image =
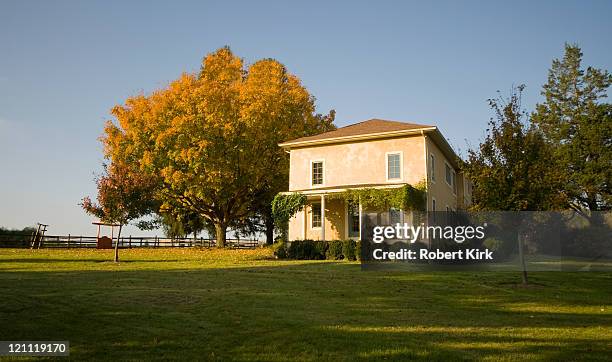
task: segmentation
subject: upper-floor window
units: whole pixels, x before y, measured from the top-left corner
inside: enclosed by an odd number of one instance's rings
[[[324,181],[324,165],[323,161],[312,161],[311,164],[311,175],[312,179],[311,179],[313,187],[314,186],[319,185],[323,185]]]
[[[430,175],[431,181],[435,181],[435,157],[432,153],[430,156]]]
[[[446,183],[450,186],[452,186],[452,170],[450,166],[446,163],[445,164],[445,173]]]
[[[401,156],[402,156],[400,152],[396,152],[392,153],[386,153],[387,159],[387,180],[399,180],[402,178],[401,161]]]
[[[452,189],[454,194],[456,194],[457,190],[456,179],[456,173],[453,169],[452,174]]]
[[[312,205],[311,214],[312,218],[311,219],[311,228],[320,228],[322,223],[322,215],[321,204],[319,203],[313,203]]]

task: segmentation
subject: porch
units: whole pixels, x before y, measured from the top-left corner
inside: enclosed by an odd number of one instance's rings
[[[306,239],[317,240],[341,240],[348,239],[361,240],[361,224],[366,216],[379,225],[394,225],[398,223],[411,222],[412,218],[412,212],[398,209],[376,210],[367,209],[359,202],[351,202],[337,196],[347,189],[334,189],[330,190],[310,190],[302,192],[307,198],[305,207],[290,219],[289,226],[289,240],[302,240]],[[386,185],[380,188],[393,188],[402,186]]]

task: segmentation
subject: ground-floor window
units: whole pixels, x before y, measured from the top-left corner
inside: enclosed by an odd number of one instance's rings
[[[321,211],[321,204],[319,203],[313,203],[311,207],[311,217],[312,215],[311,223],[311,227],[314,228],[320,228],[322,220],[321,219],[322,212]]]
[[[401,210],[396,208],[390,208],[389,211],[389,221],[391,226],[401,223]]]

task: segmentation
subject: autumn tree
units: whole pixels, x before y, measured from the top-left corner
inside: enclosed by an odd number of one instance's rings
[[[86,212],[100,219],[100,221],[120,225],[115,246],[114,262],[119,262],[118,248],[123,225],[149,214],[159,208],[154,198],[156,185],[155,178],[136,172],[125,164],[116,162],[104,167],[104,173],[96,178],[97,192],[97,202],[93,202],[89,197],[85,197],[80,204]]]
[[[297,77],[287,72],[286,68],[277,61],[268,59],[259,61],[248,67],[227,48],[222,48],[205,57],[200,71],[196,74],[184,74],[164,88],[147,95],[129,97],[124,104],[113,108],[112,112],[117,122],[107,122],[104,135],[105,155],[110,161],[131,164],[144,174],[159,180],[157,198],[161,203],[161,210],[174,210],[180,214],[196,213],[214,226],[218,247],[224,247],[227,228],[258,215],[266,218],[273,195],[287,188],[288,158],[277,145],[280,141],[311,134],[332,128],[333,114],[322,116],[315,113],[314,100]]]
[[[610,210],[612,206],[612,131],[611,104],[602,102],[612,81],[612,76],[607,71],[589,67],[583,69],[581,65],[583,54],[578,46],[566,44],[564,57],[560,60],[555,58],[549,71],[547,83],[543,87],[542,94],[545,98],[544,102],[537,105],[532,117],[533,121],[543,133],[547,142],[555,152],[548,162],[553,162],[563,178],[562,192],[567,195],[570,206],[578,212]]]

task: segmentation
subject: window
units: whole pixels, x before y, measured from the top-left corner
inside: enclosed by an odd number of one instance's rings
[[[454,194],[456,194],[456,173],[453,169],[452,176],[452,189]]]
[[[452,186],[452,171],[450,166],[446,163],[445,164],[445,175],[446,181],[449,186]]]
[[[390,208],[389,211],[389,217],[390,225],[393,226],[397,224],[401,223],[401,210],[394,208]]]
[[[432,215],[433,222],[436,222],[436,200],[434,199],[432,199],[432,211],[431,215]]]
[[[401,171],[401,153],[387,153],[387,180],[397,180],[402,178]]]
[[[348,234],[349,238],[355,237],[359,237],[360,230],[359,209],[358,204],[350,202],[348,205]]]
[[[430,156],[430,173],[431,181],[435,181],[435,157],[432,153]]]
[[[316,204],[312,204],[311,211],[311,218],[312,216],[311,223],[311,228],[320,228],[321,226],[321,204],[319,203],[314,203]]]
[[[311,166],[312,184],[313,186],[318,185],[323,185],[324,181],[323,161],[312,161]]]

